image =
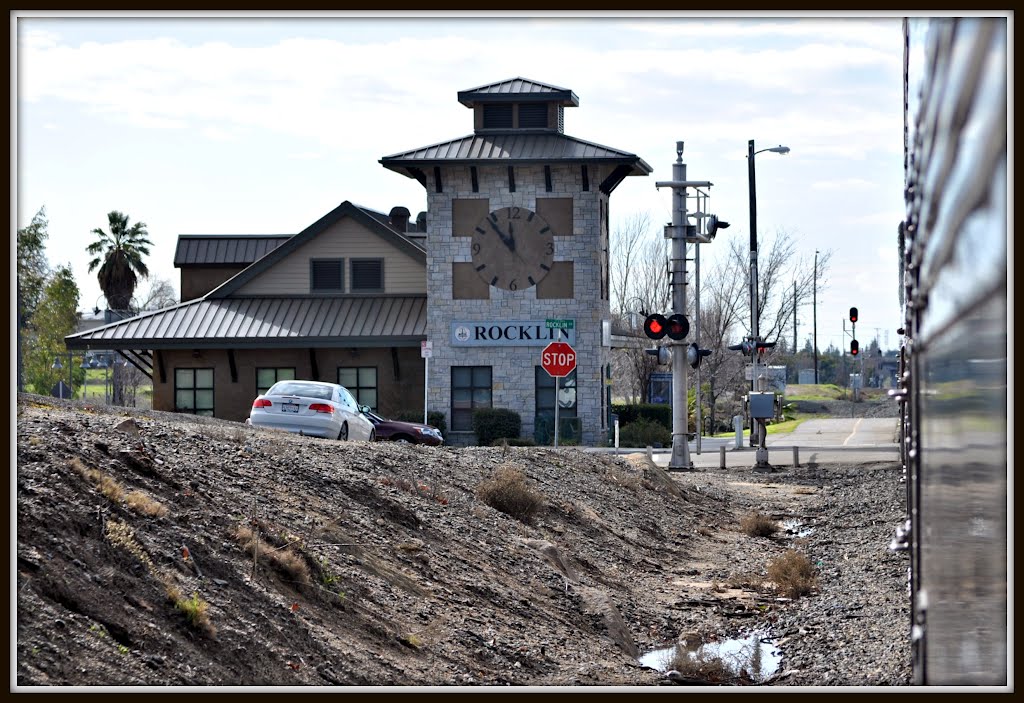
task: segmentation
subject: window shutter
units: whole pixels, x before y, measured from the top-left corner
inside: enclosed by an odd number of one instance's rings
[[[311,260],[311,290],[323,290],[338,291],[342,290],[342,259],[320,259],[322,260]]]
[[[513,115],[513,106],[510,104],[485,105],[483,109],[483,127],[490,129],[511,129],[513,125],[512,113]]]
[[[548,105],[544,103],[519,104],[519,117],[518,126],[521,128],[548,128]]]
[[[352,260],[351,265],[352,269],[351,286],[353,291],[362,290],[370,290],[377,291],[383,289],[383,262],[379,259],[369,259],[365,260]]]

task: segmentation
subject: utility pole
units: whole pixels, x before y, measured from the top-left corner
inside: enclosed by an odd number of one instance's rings
[[[813,301],[813,349],[814,371],[814,380],[815,384],[819,384],[818,373],[818,353],[817,336],[816,313],[816,296],[818,272],[818,250],[815,251],[814,270]]]
[[[797,347],[797,328],[798,324],[797,317],[797,284],[794,279],[793,286],[794,316],[793,345],[793,350],[794,358],[798,350]]]
[[[665,226],[664,237],[671,240],[670,283],[673,311],[685,316],[687,312],[686,249],[690,226],[687,225],[686,202],[686,191],[687,187],[708,188],[713,184],[707,181],[686,181],[686,167],[682,158],[684,142],[676,141],[677,158],[672,169],[673,181],[656,182],[656,187],[670,187],[673,191],[673,223]],[[674,340],[670,342],[672,371],[672,451],[668,469],[680,471],[694,470],[688,445],[688,385],[686,351],[687,346],[682,340]],[[696,226],[692,228],[696,237]]]

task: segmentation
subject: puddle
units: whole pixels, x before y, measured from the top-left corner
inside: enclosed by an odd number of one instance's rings
[[[783,528],[788,532],[798,537],[804,537],[808,536],[814,532],[814,528],[806,526],[803,522],[793,519],[781,521]]]
[[[762,681],[777,672],[783,657],[782,652],[776,648],[772,641],[764,639],[762,633],[755,632],[744,638],[713,642],[702,645],[689,655],[710,659],[717,658],[735,674],[739,674],[741,670],[745,670],[755,682]],[[639,662],[643,665],[663,672],[667,672],[676,650],[674,646],[649,652],[640,657]]]

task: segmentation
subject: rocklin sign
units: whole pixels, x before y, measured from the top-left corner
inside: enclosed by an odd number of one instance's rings
[[[502,320],[490,321],[454,321],[450,323],[451,332],[450,343],[454,346],[545,346],[552,342],[561,341],[571,345],[575,343],[575,329],[547,329],[545,320],[514,321]]]

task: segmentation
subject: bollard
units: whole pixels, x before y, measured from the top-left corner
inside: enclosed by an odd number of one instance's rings
[[[798,449],[797,445],[792,447],[793,453],[793,467],[800,467],[799,460]]]
[[[726,466],[726,448],[723,444],[720,448],[720,468],[725,470]]]
[[[652,446],[650,445],[649,444],[646,448],[647,454],[648,459],[653,462],[654,461],[653,454]]]

